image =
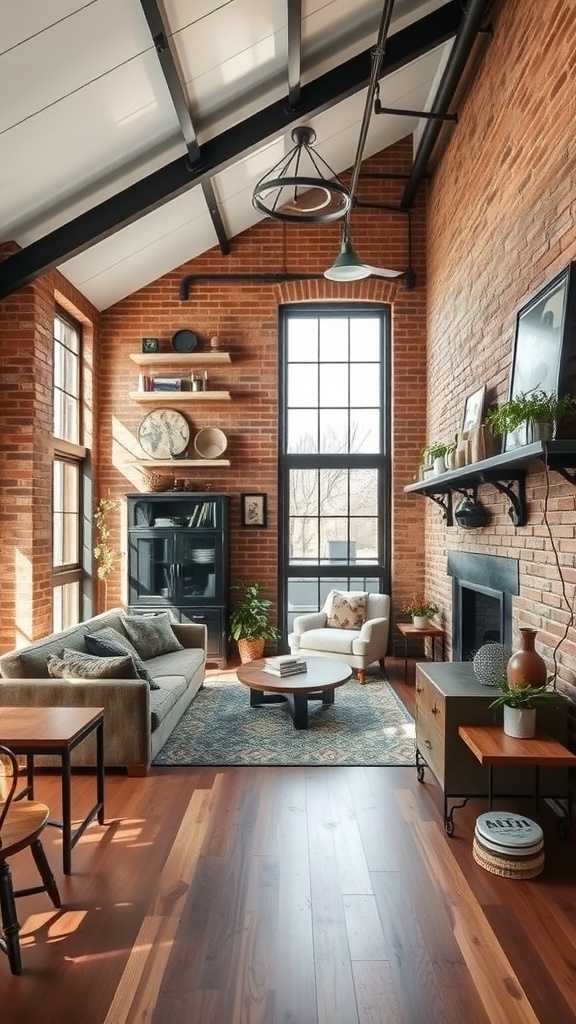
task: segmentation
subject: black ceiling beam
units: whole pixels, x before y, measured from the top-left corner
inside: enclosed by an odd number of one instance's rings
[[[300,102],[301,86],[301,29],[302,25],[301,0],[287,0],[287,26],[288,48],[287,60],[288,66],[288,103],[290,110],[297,110]]]
[[[368,49],[302,87],[299,112],[289,111],[285,99],[272,104],[202,145],[203,164],[192,169],[187,157],[178,158],[29,245],[0,263],[0,299],[23,287],[41,275],[158,208],[275,138],[295,121],[317,115],[366,87],[370,78],[372,51]],[[382,78],[405,66],[445,42],[456,34],[462,17],[460,0],[452,1],[391,37],[382,64]]]
[[[171,99],[187,149],[191,167],[202,163],[202,156],[174,55],[169,41],[168,34],[157,0],[139,0],[146,18],[158,59]],[[209,178],[202,182],[202,188],[219,244],[222,255],[228,255],[230,251],[230,244],[219,209],[211,180]]]

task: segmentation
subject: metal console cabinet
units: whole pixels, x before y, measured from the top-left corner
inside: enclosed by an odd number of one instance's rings
[[[424,781],[426,766],[433,773],[443,793],[445,831],[450,836],[453,832],[453,810],[463,806],[470,797],[488,797],[487,772],[458,735],[459,725],[492,725],[501,720],[501,713],[488,708],[497,691],[478,682],[471,662],[446,663],[417,663],[416,668],[416,755],[418,779]],[[501,767],[494,774],[494,796],[531,796],[533,792],[533,779],[516,767]],[[561,708],[539,707],[539,723],[544,731],[565,745],[567,738],[567,703],[563,699]],[[568,795],[568,770],[564,768],[544,768],[540,776],[540,796],[564,800]],[[449,807],[449,800],[463,797],[463,802]]]

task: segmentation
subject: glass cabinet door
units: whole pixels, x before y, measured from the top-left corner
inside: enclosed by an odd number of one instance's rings
[[[176,571],[178,583],[179,603],[185,605],[221,601],[222,579],[222,541],[220,532],[203,531],[177,536],[177,562]]]
[[[155,529],[154,533],[131,534],[129,552],[129,604],[148,603],[157,605],[162,602],[175,603],[178,583],[174,554],[174,533],[162,532]]]

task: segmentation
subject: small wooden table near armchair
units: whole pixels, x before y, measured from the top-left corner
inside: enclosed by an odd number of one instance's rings
[[[383,672],[388,642],[390,611],[390,597],[384,594],[368,593],[365,598],[364,613],[358,625],[353,628],[355,606],[362,595],[355,592],[345,593],[331,590],[321,611],[297,616],[294,621],[293,630],[288,639],[291,654],[303,657],[310,656],[332,658],[347,664],[353,669],[360,683],[365,683],[366,671],[371,664],[378,662]],[[342,627],[331,624],[339,619],[336,614],[335,597],[346,599],[338,603],[341,610],[349,601],[352,613],[347,617],[346,612],[340,614],[340,620],[348,623]]]

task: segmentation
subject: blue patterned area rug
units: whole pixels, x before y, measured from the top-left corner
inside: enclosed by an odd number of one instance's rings
[[[388,683],[379,676],[373,676],[363,686],[354,679],[336,689],[334,705],[311,702],[308,707],[309,721],[308,730],[295,730],[287,708],[282,704],[250,708],[248,688],[230,678],[207,677],[204,688],[198,693],[153,763],[157,766],[261,766],[415,766],[415,732],[413,719]]]

